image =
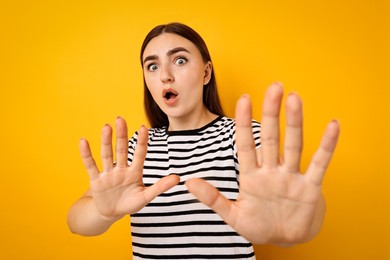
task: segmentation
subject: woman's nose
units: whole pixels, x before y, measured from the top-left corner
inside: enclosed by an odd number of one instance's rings
[[[162,82],[173,82],[174,80],[173,74],[171,69],[169,65],[165,65],[161,66],[160,74],[160,78]]]

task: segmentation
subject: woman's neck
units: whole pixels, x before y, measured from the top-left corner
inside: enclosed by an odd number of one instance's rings
[[[175,118],[169,118],[169,125],[168,130],[171,131],[176,131],[189,130],[201,128],[214,120],[219,116],[209,111],[208,109],[204,108],[195,115],[179,117]]]

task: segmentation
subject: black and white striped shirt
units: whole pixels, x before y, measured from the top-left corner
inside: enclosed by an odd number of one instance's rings
[[[238,167],[237,152],[235,142],[235,120],[221,116],[202,128],[194,130],[169,132],[166,128],[150,128],[149,133],[148,150],[144,166],[143,178],[145,186],[149,186],[162,177],[171,174],[176,174],[181,177],[179,184],[156,198],[136,214],[131,215],[132,245],[134,259],[255,259],[253,247],[250,242],[240,236],[215,213],[209,208],[195,199],[184,184],[186,180],[193,178],[203,178],[216,187],[229,199],[236,200],[238,193]],[[260,124],[253,120],[253,130],[256,146],[260,147]],[[129,161],[131,164],[137,139],[137,132],[129,142]]]

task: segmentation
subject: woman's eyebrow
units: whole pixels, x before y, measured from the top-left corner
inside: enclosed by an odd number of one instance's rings
[[[191,53],[190,52],[190,51],[183,47],[177,47],[172,49],[167,52],[167,56],[171,56],[176,53],[184,51],[183,52]],[[158,58],[158,56],[156,55],[152,55],[145,57],[143,61],[143,63],[144,63],[150,60],[157,60]]]
[[[189,51],[183,47],[177,47],[175,48],[174,48],[170,50],[167,52],[167,56],[170,56],[178,52],[182,52],[183,51],[189,53],[191,52]]]
[[[157,60],[158,58],[158,56],[156,55],[152,55],[145,57],[143,61],[143,63],[144,63],[150,60]]]

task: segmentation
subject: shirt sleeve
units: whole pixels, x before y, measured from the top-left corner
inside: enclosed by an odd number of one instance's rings
[[[134,155],[135,148],[137,141],[138,136],[138,132],[135,132],[133,136],[129,139],[128,146],[128,164],[130,165],[132,162]]]
[[[254,120],[252,120],[252,128],[253,138],[255,143],[256,149],[260,148],[261,146],[261,125],[258,121]],[[238,157],[237,153],[236,136],[236,128],[234,124],[233,133],[233,140],[234,154],[237,159]]]
[[[252,126],[254,141],[255,141],[256,149],[260,148],[261,146],[261,127],[260,123],[254,120],[252,122]]]

